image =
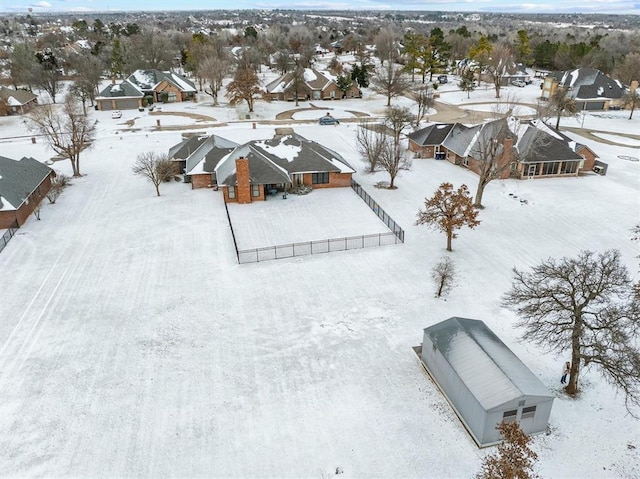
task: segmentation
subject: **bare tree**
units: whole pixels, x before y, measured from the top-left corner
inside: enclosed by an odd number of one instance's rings
[[[559,85],[550,97],[547,104],[549,111],[557,115],[557,119],[555,129],[559,129],[561,114],[566,113],[572,115],[576,115],[580,112],[576,102],[569,94],[569,89]]]
[[[160,196],[160,191],[159,186],[161,182],[169,180],[172,176],[174,171],[174,165],[172,161],[168,159],[167,154],[157,154],[153,152],[146,152],[138,155],[136,160],[132,166],[132,170],[134,174],[145,177],[152,182],[155,188],[157,196]]]
[[[535,479],[539,477],[534,472],[534,467],[537,459],[537,455],[529,446],[531,440],[522,430],[517,422],[508,423],[503,421],[497,427],[501,434],[503,442],[497,446],[497,452],[487,456],[483,459],[481,472],[476,475],[476,479]]]
[[[246,101],[249,108],[249,112],[253,112],[254,102],[262,93],[259,80],[255,70],[249,68],[239,69],[236,72],[234,79],[227,87],[227,97],[232,105],[242,101]]]
[[[376,92],[387,97],[387,106],[391,106],[391,99],[399,96],[405,92],[409,87],[409,82],[404,73],[402,68],[389,61],[386,65],[376,69],[376,75],[372,78],[371,85],[372,89]]]
[[[290,81],[285,92],[285,93],[289,94],[293,94],[295,102],[295,106],[299,106],[299,95],[303,88],[305,81],[305,69],[301,65],[297,63],[295,67],[291,72]]]
[[[640,330],[640,304],[632,289],[632,282],[617,250],[609,250],[602,254],[582,250],[576,258],[548,259],[533,267],[529,273],[513,268],[514,282],[510,290],[504,295],[502,305],[519,314],[518,326],[525,328],[523,339],[531,341],[547,350],[561,353],[569,349],[571,355],[570,380],[565,389],[568,394],[574,395],[579,392],[578,381],[581,366],[597,365],[604,378],[624,393],[627,407],[631,404],[640,405],[640,352],[637,347]]]
[[[640,82],[640,52],[631,52],[626,54],[623,61],[617,64],[615,72],[617,77],[626,85],[630,85],[634,80]]]
[[[222,87],[224,79],[231,73],[233,62],[231,57],[227,51],[223,48],[212,47],[208,48],[203,58],[196,67],[199,77],[203,78],[209,85],[209,90],[205,89],[204,91],[213,98],[213,105],[218,106],[218,94]]]
[[[165,33],[158,29],[148,29],[137,35],[130,37],[128,44],[126,65],[133,70],[138,69],[147,69],[168,70],[173,64],[173,60],[178,53],[178,49],[172,45]]]
[[[50,50],[46,50],[48,51],[36,53],[37,62],[32,72],[32,81],[33,85],[47,92],[50,96],[53,103],[56,103],[56,96],[58,92],[60,82],[62,77],[60,67],[58,60]]]
[[[46,195],[47,198],[51,204],[55,203],[62,192],[69,184],[69,177],[61,173],[57,173],[51,180],[51,186],[49,190]]]
[[[45,137],[50,147],[59,155],[71,161],[74,177],[80,176],[80,153],[90,146],[95,134],[95,122],[85,116],[79,103],[72,95],[68,93],[63,103],[58,109],[55,105],[44,105],[35,109],[30,113],[28,123],[31,130]]]
[[[436,264],[432,270],[432,278],[436,285],[436,297],[440,298],[444,294],[448,293],[454,284],[456,273],[454,262],[448,257],[444,257]]]
[[[496,94],[496,98],[500,98],[500,90],[505,76],[513,72],[515,67],[513,54],[510,48],[504,45],[500,44],[494,46],[487,61],[486,70],[492,80]]]
[[[76,73],[75,80],[72,90],[74,94],[82,103],[85,114],[86,116],[86,102],[90,101],[92,106],[96,95],[98,94],[98,90],[101,79],[103,68],[103,63],[99,58],[93,55],[78,55],[73,60],[73,67]]]
[[[445,232],[447,239],[447,251],[452,251],[451,244],[453,239],[457,237],[456,231],[465,226],[472,229],[479,225],[481,221],[477,220],[478,211],[473,207],[472,200],[466,185],[461,185],[456,191],[451,183],[444,182],[440,186],[433,197],[425,199],[425,209],[418,212],[416,225],[420,225],[425,224],[434,229]]]
[[[392,64],[397,60],[399,55],[397,34],[390,29],[384,28],[376,35],[375,40],[376,55],[380,58],[381,63],[387,62],[388,64]]]
[[[33,209],[33,213],[37,220],[40,220],[42,204],[39,201]]]
[[[395,180],[400,171],[411,169],[412,164],[410,158],[405,156],[401,141],[402,131],[411,124],[413,117],[408,108],[390,107],[387,111],[382,125],[375,125],[362,123],[358,130],[357,139],[358,149],[363,159],[367,164],[367,172],[385,171],[389,174],[390,180],[389,189],[396,189]]]
[[[626,92],[622,99],[623,103],[626,107],[630,108],[630,113],[629,120],[631,120],[635,109],[640,106],[640,93],[638,88],[634,89],[636,90]]]
[[[487,185],[492,181],[496,179],[501,178],[509,171],[512,163],[517,156],[516,151],[513,147],[512,134],[509,129],[506,120],[498,120],[485,124],[479,134],[476,142],[472,147],[470,155],[473,159],[472,169],[478,174],[478,183],[474,203],[474,207],[479,208],[483,208],[482,201],[484,191]]]
[[[31,91],[35,72],[38,66],[38,62],[34,52],[27,43],[17,43],[14,47],[10,55],[10,77],[14,87],[17,90],[19,86],[26,85]]]
[[[435,105],[434,89],[427,85],[421,85],[412,89],[410,95],[416,104],[417,110],[415,117],[414,126],[417,127],[426,116],[431,108]]]

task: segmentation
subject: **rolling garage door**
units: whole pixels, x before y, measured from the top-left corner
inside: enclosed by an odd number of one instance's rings
[[[117,109],[124,110],[137,109],[138,107],[138,100],[136,99],[118,99],[116,102]]]
[[[604,110],[604,108],[605,102],[595,101],[597,102],[586,102],[584,105],[584,109],[587,110]]]

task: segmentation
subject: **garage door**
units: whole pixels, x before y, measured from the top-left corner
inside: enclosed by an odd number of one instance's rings
[[[112,109],[111,106],[111,100],[101,100],[100,103],[100,110],[108,111]]]
[[[586,110],[604,110],[605,101],[602,102],[586,102],[584,106],[585,111]]]
[[[117,108],[121,110],[133,109],[137,109],[138,107],[138,100],[136,99],[120,99],[116,101]]]

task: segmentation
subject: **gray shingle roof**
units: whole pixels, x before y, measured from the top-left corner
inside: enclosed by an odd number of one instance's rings
[[[0,209],[18,209],[26,199],[53,170],[42,163],[30,157],[24,157],[19,161],[0,156],[0,200],[3,204],[0,205]]]
[[[467,127],[461,124],[456,123],[444,141],[443,144],[447,149],[452,151],[462,157],[466,156],[466,152],[470,145],[474,137],[481,127],[481,125],[477,125],[472,127]]]
[[[193,136],[184,140],[169,149],[168,156],[170,159],[183,160],[187,158],[197,150],[207,138],[206,136]]]
[[[424,329],[424,331],[439,351],[484,409],[488,411],[508,402],[523,396],[532,396],[553,398],[548,389],[538,378],[482,321],[464,318],[453,317]]]
[[[23,90],[15,90],[3,87],[0,87],[0,98],[7,101],[11,98],[20,103],[20,105],[26,105],[26,104],[37,100],[37,96],[29,91]]]
[[[580,68],[564,72],[562,76],[559,80],[559,84],[565,87],[570,87],[570,97],[578,99],[589,99],[604,98],[617,99],[622,97],[624,93],[624,89],[620,83],[607,76],[599,70],[591,68]]]
[[[199,172],[213,173],[216,167],[221,160],[239,146],[237,143],[231,141],[215,135],[211,135],[210,137],[206,138],[194,152],[188,156],[186,163],[186,173],[190,174],[196,170]]]
[[[135,85],[131,83],[127,80],[117,84],[111,84],[109,85],[101,91],[97,98],[99,99],[106,98],[142,98],[144,95],[140,89]]]
[[[237,148],[233,152],[222,159],[216,168],[216,172],[219,184],[235,185],[235,159],[245,157],[249,159],[249,166],[251,181],[260,184],[287,183],[291,182],[290,174],[297,173],[332,172],[354,172],[353,168],[337,153],[315,142],[308,140],[295,133],[290,135],[276,136],[269,140],[258,140],[249,142]]]
[[[447,136],[453,128],[455,124],[435,124],[408,134],[408,137],[420,146],[433,146],[442,144]]]
[[[173,84],[181,91],[196,91],[195,85],[185,77],[169,71],[163,72],[164,71],[153,70],[137,70],[126,79],[128,81],[135,85],[144,92],[153,90],[160,83],[165,80]]]
[[[519,161],[523,163],[531,163],[557,161],[580,161],[584,159],[571,148],[571,142],[553,135],[530,124],[518,140],[517,147],[519,154]]]

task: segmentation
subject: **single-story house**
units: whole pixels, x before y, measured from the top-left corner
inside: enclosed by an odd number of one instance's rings
[[[178,74],[170,71],[164,72],[157,70],[137,70],[121,83],[116,84],[114,79],[96,98],[97,110],[120,110],[135,109],[143,107],[143,98],[148,96],[153,98],[153,102],[178,102],[195,100],[197,91],[193,82]]]
[[[560,86],[568,89],[568,96],[576,101],[577,106],[583,110],[601,110],[622,106],[622,98],[625,92],[625,87],[620,81],[612,79],[599,70],[591,68],[580,68],[568,71],[559,71],[553,72],[544,79],[541,96],[543,100],[548,100]]]
[[[576,142],[542,122],[536,121],[522,123],[515,119],[504,118],[469,127],[462,124],[433,124],[409,134],[409,150],[415,153],[416,158],[429,158],[444,159],[452,163],[467,168],[478,175],[483,160],[497,155],[501,170],[500,179],[513,178],[524,179],[575,176],[594,170],[598,156],[586,146]],[[494,150],[488,154],[490,147]]]
[[[29,112],[33,107],[37,105],[37,96],[29,91],[20,89],[16,90],[4,87],[0,87],[0,99],[6,106],[3,110],[8,114],[24,114]]]
[[[533,372],[480,320],[453,317],[424,329],[422,348],[418,348],[422,365],[443,394],[479,448],[502,442],[497,426],[502,422],[518,422],[520,427],[526,434],[533,435],[546,432],[554,396]]]
[[[316,70],[311,68],[304,69],[304,80],[298,85],[297,100],[323,100],[349,98],[361,98],[361,93],[356,84],[352,84],[345,94],[339,89],[335,79],[329,72]],[[288,72],[268,84],[265,88],[265,97],[269,100],[295,100],[296,92],[294,86],[294,72]]]
[[[25,223],[28,217],[50,190],[52,179],[55,175],[55,171],[40,162],[30,157],[24,157],[19,161],[0,156],[0,229],[5,229],[11,227],[20,227]]]
[[[112,83],[102,90],[95,99],[97,110],[122,110],[137,109],[142,107],[144,95],[142,91],[135,85],[127,80],[117,84],[112,79]]]
[[[251,141],[235,148],[232,152],[219,161],[215,169],[217,183],[223,190],[225,202],[249,203],[266,199],[268,194],[274,194],[278,191],[288,191],[291,187],[308,186],[314,188],[341,187],[350,187],[352,175],[355,171],[339,154],[315,142],[308,140],[289,129],[278,129],[272,139]]]
[[[169,158],[174,161],[178,162],[179,168],[179,173],[185,174],[185,181],[191,183],[193,189],[213,187],[217,187],[217,180],[215,169],[219,162],[233,151],[239,144],[216,135],[209,136],[195,136],[186,139],[169,150]]]

